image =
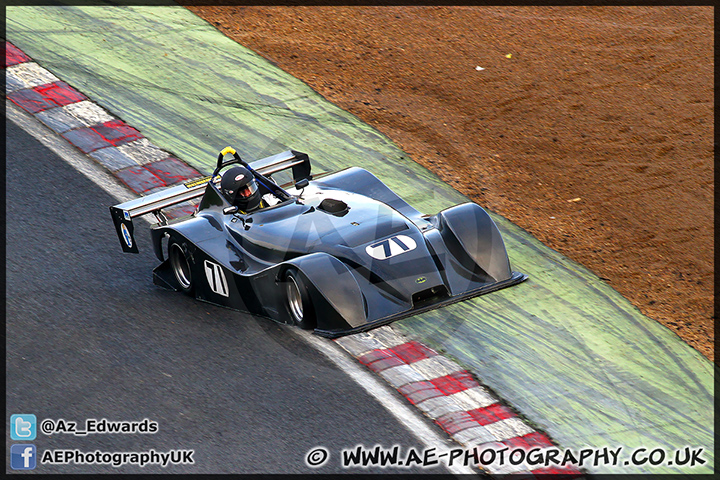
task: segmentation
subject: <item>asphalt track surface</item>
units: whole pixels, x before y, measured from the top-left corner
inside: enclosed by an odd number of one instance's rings
[[[67,465],[38,467],[38,473],[389,473],[391,469],[343,470],[339,461],[340,449],[362,444],[422,448],[417,439],[352,380],[285,327],[266,320],[202,303],[152,285],[151,271],[157,262],[148,247],[138,255],[122,255],[107,210],[115,200],[12,122],[7,121],[7,331],[7,414],[31,413],[40,419],[63,419],[84,424],[86,418],[137,421],[147,418],[159,423],[158,434],[39,435],[34,442],[39,452],[49,449],[114,452],[185,449],[194,450],[195,465],[160,467]],[[305,454],[318,445],[328,447],[332,458],[323,468],[311,469],[305,465]],[[148,224],[137,221],[137,239],[149,239]],[[402,472],[448,473],[442,468],[397,470]]]
[[[519,286],[395,323],[392,327],[456,359],[565,447],[606,446],[681,448],[686,445],[706,447],[710,465],[688,473],[712,472],[713,429],[713,376],[716,367],[658,323],[641,315],[633,306],[591,272],[559,255],[504,219],[494,216],[504,237],[513,267],[531,278]],[[392,142],[316,95],[308,87],[232,41],[182,8],[53,8],[10,7],[7,14],[8,38],[54,73],[139,130],[154,143],[207,172],[218,150],[230,143],[252,159],[290,148],[309,152],[318,171],[359,164],[372,171],[413,206],[428,214],[467,200],[407,158]],[[676,469],[639,469],[647,473],[671,473]]]

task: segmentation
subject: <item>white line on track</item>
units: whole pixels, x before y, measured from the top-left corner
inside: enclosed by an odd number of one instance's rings
[[[418,439],[426,449],[436,448],[439,453],[459,446],[453,441],[440,435],[434,428],[429,425],[427,419],[400,400],[395,392],[362,367],[342,349],[333,342],[298,329],[288,328],[288,332],[299,337],[309,345],[323,354],[337,367],[345,373],[374,398]],[[23,111],[6,99],[6,117],[18,125],[86,177],[120,202],[124,202],[137,197],[121,184],[115,177],[78,150],[68,142],[31,115]],[[456,475],[479,474],[478,470],[453,464],[447,469]]]
[[[441,453],[452,448],[458,448],[457,444],[448,439],[442,437],[427,424],[428,420],[399,400],[388,386],[378,380],[378,378],[359,365],[356,360],[343,351],[333,342],[318,337],[307,331],[295,330],[293,332],[302,338],[310,345],[322,353],[363,388],[385,408],[402,424],[428,449],[434,447]],[[447,469],[456,475],[478,474],[478,471],[462,466],[453,465]]]
[[[77,148],[28,113],[22,110],[10,101],[6,99],[6,118],[11,120],[34,137],[42,144],[54,152],[65,161],[120,202],[124,202],[137,197],[126,188],[109,172],[85,155],[79,152]]]

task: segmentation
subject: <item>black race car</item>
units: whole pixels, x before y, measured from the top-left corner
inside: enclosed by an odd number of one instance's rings
[[[155,254],[162,263],[154,270],[154,284],[183,292],[202,300],[309,329],[322,336],[335,337],[370,329],[410,315],[514,285],[528,278],[524,274],[512,271],[500,232],[486,211],[475,203],[460,204],[433,215],[422,215],[368,171],[354,167],[312,178],[309,155],[291,150],[247,164],[230,146],[218,155],[217,167],[212,175],[109,208],[124,252],[139,252],[133,234],[133,218],[153,212],[159,221],[151,229]],[[261,194],[273,205],[246,214],[228,201],[219,188],[225,167],[236,164],[244,165],[256,179]],[[192,215],[168,221],[162,209],[202,197]],[[284,189],[272,177],[281,172],[293,176]]]

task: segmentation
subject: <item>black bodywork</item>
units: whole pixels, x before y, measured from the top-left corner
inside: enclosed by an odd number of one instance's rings
[[[510,286],[526,280],[526,275],[512,271],[500,232],[486,211],[473,202],[457,205],[430,216],[419,213],[367,170],[353,167],[312,180],[308,156],[293,150],[249,164],[264,194],[276,197],[276,205],[248,214],[235,210],[216,187],[221,169],[233,163],[244,163],[230,147],[220,154],[215,172],[202,183],[189,182],[186,189],[203,187],[202,198],[193,216],[167,222],[159,211],[192,195],[175,186],[172,191],[110,207],[124,251],[137,251],[132,232],[132,217],[154,212],[160,221],[151,229],[154,250],[161,263],[154,271],[154,282],[163,287],[185,291],[204,301],[316,330],[319,335],[336,337],[380,326],[403,317]],[[292,313],[292,296],[286,285],[292,280],[299,290],[306,322],[300,323]],[[291,168],[295,186],[287,191],[277,186],[270,175]],[[178,274],[177,258],[184,259],[185,273]],[[236,159],[225,163],[222,156],[232,152]]]

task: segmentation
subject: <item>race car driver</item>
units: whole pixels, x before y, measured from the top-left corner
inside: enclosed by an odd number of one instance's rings
[[[240,211],[244,213],[250,213],[264,207],[268,206],[265,200],[261,197],[256,180],[253,175],[247,168],[241,166],[237,166],[228,170],[222,177],[220,188],[223,194],[231,204],[237,206]]]

